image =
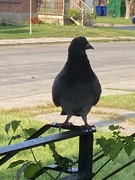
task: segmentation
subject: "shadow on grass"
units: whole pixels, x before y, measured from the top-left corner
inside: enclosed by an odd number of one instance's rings
[[[3,30],[10,29],[23,28],[27,28],[29,26],[27,25],[21,25],[17,26],[13,25],[15,26],[7,25],[1,25],[0,23],[0,29]]]
[[[3,34],[10,34],[8,35],[12,34],[16,34],[17,35],[18,34],[27,33],[31,30],[29,30],[29,25],[21,25],[20,27],[16,26],[4,26],[0,25],[0,33]],[[33,32],[38,32],[34,30],[33,30]]]

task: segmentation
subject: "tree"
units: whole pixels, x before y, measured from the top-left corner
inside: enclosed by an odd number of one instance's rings
[[[131,13],[131,6],[134,1],[135,3],[135,0],[125,0],[126,8],[125,20],[126,19],[130,19]]]

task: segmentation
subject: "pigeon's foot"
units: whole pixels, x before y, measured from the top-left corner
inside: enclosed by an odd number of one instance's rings
[[[89,124],[85,124],[81,126],[84,131],[91,131],[93,128],[94,127],[89,125]]]
[[[62,127],[68,126],[72,126],[74,125],[70,122],[65,121],[64,123],[58,123],[59,127],[59,131],[60,131]]]
[[[83,127],[85,127],[87,129],[91,129],[92,126],[91,126],[86,122]]]
[[[66,122],[66,120],[64,123],[60,123],[58,124],[60,128],[61,127],[74,125],[70,122]]]

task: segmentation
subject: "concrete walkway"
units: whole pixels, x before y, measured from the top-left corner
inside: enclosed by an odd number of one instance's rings
[[[135,131],[135,124],[128,121],[128,118],[135,118],[135,111],[131,111],[127,110],[117,109],[101,108],[93,107],[92,110],[92,112],[96,112],[93,114],[94,113],[89,113],[87,117],[88,117],[88,123],[91,125],[95,125],[98,131],[99,130],[101,129],[105,131],[108,131],[108,127],[113,124],[114,125],[119,125],[123,127],[124,128],[121,132],[127,135],[130,135],[134,133]],[[46,114],[37,116],[37,120],[43,121],[46,123],[62,123],[65,121],[66,117],[67,116],[63,116],[59,114],[61,113],[52,113],[50,114]],[[70,121],[71,122],[75,125],[79,125],[80,126],[84,125],[82,118],[73,116]],[[119,118],[114,119],[114,113],[116,118],[117,117]],[[96,113],[97,111],[98,113],[97,115]],[[109,116],[107,115],[108,113],[109,115]],[[54,120],[55,118],[55,122]]]
[[[112,28],[124,30],[133,30],[134,32],[135,28],[135,24],[129,25],[118,24],[108,23],[95,23],[94,25],[97,27],[103,27]]]
[[[35,44],[44,44],[59,43],[67,43],[72,42],[70,41],[74,38],[29,38],[25,39],[0,39],[0,46],[13,45],[11,46],[16,45],[21,45],[32,44],[30,45]],[[129,40],[133,40],[134,42],[135,38],[135,37],[129,36],[120,36],[118,37],[113,37],[115,38],[109,37],[111,38],[107,37],[85,37],[90,41],[110,41],[117,40],[121,41],[126,40],[124,41]]]

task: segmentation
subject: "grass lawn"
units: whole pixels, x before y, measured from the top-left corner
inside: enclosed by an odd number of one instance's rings
[[[115,24],[128,25],[132,25],[132,20],[130,19],[120,18],[116,17],[118,18],[114,17],[113,18],[111,17],[105,17],[107,16],[103,17],[98,16],[95,21],[95,23],[100,23]]]
[[[97,106],[103,107],[114,108],[122,109],[131,110],[135,111],[135,93],[130,94],[116,95],[102,96]]]
[[[4,146],[4,145],[8,144],[9,140],[10,137],[14,135],[14,134],[10,129],[8,136],[7,135],[4,129],[5,128],[5,124],[8,123],[13,120],[21,120],[21,125],[22,123],[23,128],[33,128],[38,129],[45,124],[45,122],[36,120],[35,117],[42,114],[47,113],[55,112],[60,110],[59,108],[55,108],[51,103],[45,106],[39,106],[26,108],[16,109],[4,110],[0,110],[1,123],[0,130],[0,146]],[[133,94],[110,96],[102,97],[98,106],[103,107],[108,107],[108,104],[110,104],[110,101],[113,102],[110,107],[113,108],[120,108],[134,110],[135,104],[134,97],[135,99],[135,95],[133,92]],[[11,162],[20,159],[29,160],[33,161],[33,158],[29,150],[28,150],[20,153],[19,153],[9,161],[2,166],[0,170],[0,175],[1,179],[10,180],[15,180],[16,176],[17,168],[11,169],[6,169]],[[59,153],[63,156],[65,156],[75,160],[73,157],[78,157],[78,138],[74,138],[72,139],[59,142],[56,143],[56,148]],[[101,172],[95,176],[94,180],[100,180],[104,177],[110,172],[121,166],[134,158],[133,154],[129,157],[123,152],[120,153],[118,157],[114,162],[110,161],[107,166],[105,166]],[[41,160],[42,164],[47,165],[54,163],[54,160],[52,156],[52,152],[50,150],[48,146],[44,147],[40,147],[33,149],[35,155],[38,160]],[[124,180],[131,179],[129,180],[134,180],[135,174],[134,167],[135,169],[135,164],[130,165],[132,166],[127,167],[127,168],[111,178],[109,179],[111,180],[115,180],[115,179],[119,180],[123,179]],[[108,157],[105,157],[98,161],[99,162],[94,163],[93,170],[95,173],[108,159]],[[106,137],[110,137],[110,132],[103,132],[99,130],[95,133],[95,140],[97,139],[96,138],[100,138],[102,136]],[[43,175],[36,180],[53,180],[47,175]],[[20,128],[19,130],[18,128],[17,133],[22,135],[22,138],[18,140],[20,141],[24,141],[23,134]],[[96,145],[94,145],[94,154],[100,148]],[[48,134],[57,133],[51,131],[53,130],[49,130]],[[127,108],[129,104],[133,104],[128,108]],[[56,175],[56,173],[51,173],[51,175]],[[24,180],[23,176],[19,179]],[[130,103],[131,101],[132,99],[132,103]],[[117,103],[120,102],[121,100],[121,103]]]
[[[129,30],[123,30],[110,28],[100,27],[91,28],[91,27],[84,28],[84,27],[74,25],[66,26],[51,24],[43,23],[45,24],[38,24],[40,25],[34,24],[32,27],[32,35],[29,34],[29,24],[21,25],[20,27],[10,26],[4,26],[0,25],[0,39],[12,39],[27,38],[31,38],[52,37],[73,37],[77,36],[94,37],[113,37],[117,38],[119,36],[135,36],[135,31]],[[98,17],[96,20],[96,22],[108,23],[113,24],[117,23],[119,24],[123,23],[122,24],[126,23],[130,24],[130,20],[128,20],[128,21],[123,18],[112,18]]]

